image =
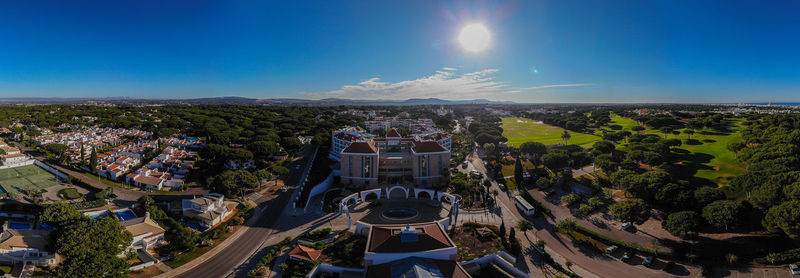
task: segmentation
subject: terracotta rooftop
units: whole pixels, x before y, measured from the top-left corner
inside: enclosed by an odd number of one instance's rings
[[[387,134],[387,138],[398,138],[402,136],[397,131],[396,129],[391,129]]]
[[[447,149],[443,147],[438,143],[434,141],[416,141],[413,143],[414,147],[412,148],[415,153],[424,153],[441,152],[445,152],[448,150]]]
[[[369,278],[398,277],[406,277],[410,278],[423,277],[440,277],[467,278],[471,277],[456,261],[440,260],[416,257],[411,257],[382,264],[372,265],[367,267],[364,277]]]
[[[308,261],[313,261],[318,259],[322,255],[322,250],[319,250],[301,245],[299,245],[290,251],[289,256],[298,259]]]
[[[377,149],[374,145],[367,142],[353,142],[346,148],[341,152],[346,153],[377,153]]]
[[[367,252],[386,253],[398,253],[415,252],[446,248],[454,246],[447,236],[438,224],[433,223],[415,225],[407,227],[415,231],[416,236],[409,239],[405,236],[403,230],[407,228],[406,226],[373,226],[370,232],[367,248]]]

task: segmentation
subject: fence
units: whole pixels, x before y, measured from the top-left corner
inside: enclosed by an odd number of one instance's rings
[[[0,169],[6,169],[18,167],[25,166],[33,164],[39,161],[32,160],[28,160],[26,161],[9,165],[6,165],[0,166]]]
[[[57,170],[44,163],[37,160],[38,161],[34,161],[34,164],[44,169],[62,179],[66,179],[68,176],[68,175]]]

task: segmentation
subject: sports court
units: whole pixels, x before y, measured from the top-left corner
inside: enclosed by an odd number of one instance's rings
[[[5,169],[0,169],[0,185],[4,191],[8,193],[12,197],[17,194],[31,190],[40,190],[61,183],[56,176],[41,168],[35,165],[27,165],[23,166]]]

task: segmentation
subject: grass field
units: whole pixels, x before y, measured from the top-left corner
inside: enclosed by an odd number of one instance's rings
[[[503,136],[509,139],[508,146],[518,147],[523,143],[531,141],[538,142],[548,145],[565,143],[561,136],[564,130],[563,128],[545,124],[529,119],[518,117],[506,117],[502,119]],[[588,134],[574,132],[570,132],[571,137],[568,141],[568,145],[579,145],[586,148],[590,147],[594,142],[602,140],[598,135]]]
[[[691,142],[688,141],[689,135],[685,134],[686,129],[680,129],[681,134],[676,136],[671,134],[666,138],[676,138],[681,139],[683,143],[680,148],[688,152],[680,154],[682,163],[690,164],[696,172],[693,176],[706,179],[716,184],[723,186],[728,185],[731,179],[744,171],[745,169],[744,165],[735,159],[735,154],[727,150],[727,144],[741,140],[741,135],[739,131],[741,120],[736,119],[730,123],[727,131],[723,132],[715,131],[710,129],[696,130],[695,134],[691,135]],[[640,125],[631,119],[611,114],[612,124],[620,125],[625,130],[631,131],[630,128]],[[642,133],[664,136],[660,131],[645,127],[647,129]],[[621,144],[618,148],[624,150],[626,144]]]
[[[81,195],[75,188],[64,188],[59,191],[58,194],[59,197],[66,200],[73,200],[82,197],[82,193]]]
[[[35,165],[24,166],[5,169],[0,169],[0,186],[2,186],[3,190],[13,197],[17,194],[31,190],[40,190],[54,185],[59,183],[57,177],[43,169]]]
[[[681,147],[685,152],[679,151],[681,163],[690,165],[695,177],[706,179],[720,186],[727,186],[731,179],[744,171],[745,167],[742,163],[736,160],[734,153],[727,150],[727,145],[732,142],[741,141],[741,136],[739,129],[740,120],[733,120],[725,132],[715,131],[710,129],[696,130],[689,141],[689,136],[684,133],[685,129],[680,129],[680,135],[668,135],[667,138],[680,138],[683,142]],[[502,119],[503,134],[508,140],[509,146],[517,147],[524,142],[535,141],[548,145],[553,144],[564,143],[560,136],[564,129],[546,124],[539,123],[531,119],[512,117]],[[600,136],[603,131],[597,130],[594,135],[571,132],[569,143],[579,145],[588,149],[594,142],[602,140]],[[635,133],[630,129],[640,124],[631,119],[612,114],[609,125],[620,125],[622,129],[616,130],[606,127],[602,128],[609,131],[616,131],[626,130]],[[646,127],[643,133],[664,136],[660,131]],[[617,148],[624,151],[628,146],[621,140]],[[513,166],[503,171],[513,171]]]

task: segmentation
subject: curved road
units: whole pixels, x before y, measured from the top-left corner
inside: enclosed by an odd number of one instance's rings
[[[280,196],[254,209],[263,209],[267,207],[276,209],[267,209],[259,217],[251,227],[223,249],[204,262],[195,267],[173,277],[225,277],[232,273],[236,267],[240,265],[263,244],[275,230],[271,229],[290,199],[291,194],[281,194]]]

